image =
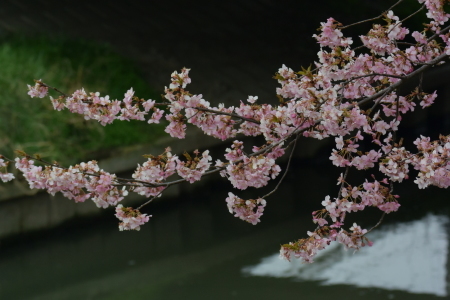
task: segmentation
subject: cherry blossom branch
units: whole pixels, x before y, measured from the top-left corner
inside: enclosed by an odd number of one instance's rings
[[[250,155],[245,152],[243,142],[236,140],[225,151],[225,161],[217,160],[213,167],[208,150],[185,155],[182,161],[167,148],[163,154],[157,156],[147,155],[148,160],[138,167],[130,179],[119,178],[100,169],[94,160],[64,169],[35,157],[47,166],[44,170],[27,156],[22,159],[16,158],[16,168],[22,172],[32,188],[46,189],[50,193],[62,192],[64,196],[81,203],[90,197],[99,207],[116,206],[116,216],[122,221],[119,226],[120,230],[136,230],[151,217],[141,214],[138,210],[161,195],[162,191],[174,184],[198,181],[204,176],[218,172],[240,190],[250,187],[261,188],[281,174],[281,168],[274,162],[293,144],[286,168],[274,189],[263,197],[268,197],[278,189],[287,174],[300,135],[318,139],[335,137],[336,146],[329,157],[333,165],[346,168],[344,174],[340,176],[340,187],[336,198],[325,197],[322,203],[323,208],[313,213],[313,220],[318,226],[308,237],[282,246],[281,255],[289,260],[292,254],[310,263],[316,253],[335,241],[355,250],[372,243],[364,236],[368,231],[355,224],[348,230],[343,229],[346,214],[375,206],[385,213],[396,211],[400,205],[393,194],[393,182],[400,182],[408,177],[410,165],[419,172],[415,182],[421,189],[431,185],[450,187],[450,137],[440,137],[439,141],[430,142],[430,138],[420,137],[414,142],[419,152],[414,155],[402,147],[402,138],[398,144],[396,134],[402,115],[413,110],[418,101],[422,108],[430,106],[436,98],[436,93],[427,94],[422,91],[422,79],[426,70],[445,61],[450,53],[450,26],[440,29],[450,17],[443,9],[444,2],[437,0],[418,0],[425,5],[401,21],[391,9],[404,0],[400,0],[378,17],[344,26],[330,17],[321,27],[319,35],[314,35],[321,48],[313,71],[309,68],[296,72],[282,65],[275,77],[282,86],[276,90],[281,103],[278,107],[268,104],[254,105],[258,97],[251,96],[238,107],[213,106],[200,95],[192,95],[184,88],[191,82],[188,69],[172,73],[170,87],[165,89],[166,104],[134,97],[133,88],[127,91],[123,100],[110,100],[108,96],[78,90],[68,97],[55,88],[63,97],[51,100],[56,110],[65,108],[106,125],[116,120],[145,120],[145,115],[152,114],[147,123],[159,123],[164,114],[168,124],[165,131],[175,138],[184,138],[187,123],[197,126],[206,134],[224,140],[234,138],[238,134],[263,137],[265,141],[260,147],[254,146]],[[230,213],[251,224],[259,222],[267,201],[261,198],[244,200],[230,192],[226,202]],[[360,36],[364,45],[351,49],[352,38],[342,36],[342,29],[385,17],[387,25],[374,24],[368,34]],[[430,21],[422,32],[414,31],[411,35],[417,44],[401,42],[410,32],[402,23],[425,8]],[[346,180],[350,167],[363,171],[377,167],[385,177],[381,182],[375,179],[352,186]],[[122,207],[119,203],[129,191],[144,195],[149,199],[136,210]],[[420,75],[419,85],[406,96],[398,96],[398,88]],[[44,97],[50,87],[38,80],[35,87],[29,87],[31,97]],[[0,158],[0,180],[9,181],[14,177],[6,171],[8,162]],[[363,153],[358,142],[368,137],[375,145]],[[362,107],[372,102],[372,107],[364,111]],[[428,31],[433,33],[432,38],[425,38]],[[168,180],[173,174],[181,179]],[[405,49],[400,50],[398,45],[408,45]],[[367,49],[356,55],[356,49]],[[446,46],[435,39],[439,36]],[[383,217],[371,230],[382,223]],[[167,106],[164,110],[154,106]]]
[[[379,76],[386,77],[402,79],[405,79],[405,76],[396,75],[388,74],[374,73],[370,73],[372,74],[367,74],[353,77],[351,78],[347,81],[344,83],[346,84],[354,80],[362,78],[371,77]]]
[[[427,39],[427,43],[431,42],[432,41],[440,35],[441,35],[449,31],[450,29],[450,25],[446,27],[445,28],[440,30],[439,32],[435,33],[432,35]]]
[[[432,60],[430,62],[416,70],[406,75],[405,75],[403,79],[382,90],[378,92],[373,95],[363,99],[357,102],[357,105],[360,106],[381,96],[386,93],[388,93],[396,89],[407,81],[422,73],[428,69],[432,66],[434,66],[441,61],[442,61],[450,56],[444,53]],[[347,107],[350,108],[354,106],[355,105],[351,104]]]

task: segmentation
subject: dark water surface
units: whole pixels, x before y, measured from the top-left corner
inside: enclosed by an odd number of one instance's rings
[[[279,245],[305,236],[306,231],[314,229],[309,212],[319,208],[321,199],[334,191],[335,171],[315,167],[292,175],[276,196],[270,199],[261,223],[255,226],[242,222],[228,213],[224,200],[230,185],[224,182],[211,182],[194,190],[186,190],[179,199],[161,201],[144,212],[153,214],[151,221],[138,232],[119,232],[113,211],[109,210],[104,215],[71,223],[58,229],[17,238],[2,243],[0,249],[0,299],[242,299],[321,299],[335,297],[342,299],[442,299],[449,297],[449,229],[448,191],[436,189],[421,191],[409,186],[396,190],[401,196],[401,212],[387,216],[383,225],[371,233],[371,239],[376,243],[370,248],[364,248],[356,253],[334,246],[319,256],[314,264],[287,263],[277,258]],[[354,220],[367,228],[376,223],[381,214],[374,210]],[[246,197],[246,191],[239,196]]]

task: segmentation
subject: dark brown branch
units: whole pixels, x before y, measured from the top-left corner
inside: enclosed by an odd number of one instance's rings
[[[389,77],[401,79],[404,79],[405,77],[406,76],[393,75],[389,74],[373,73],[372,74],[360,75],[361,76],[352,77],[349,81],[361,78],[370,77],[378,76]]]
[[[432,60],[430,62],[416,70],[404,76],[404,78],[395,83],[388,87],[378,92],[371,96],[361,100],[356,104],[359,106],[375,99],[376,99],[386,93],[388,93],[396,89],[406,81],[414,77],[419,74],[423,73],[426,70],[432,66],[434,66],[441,61],[447,58],[449,56],[448,55],[444,53]],[[350,104],[348,108],[350,108],[354,106],[354,104]]]
[[[149,204],[155,199],[161,195],[163,191],[165,191],[165,189],[162,191],[160,192],[156,195],[152,197],[150,198],[152,199],[150,199],[138,207],[137,210],[139,210],[143,208],[145,206]]]
[[[404,23],[404,22],[412,17],[421,11],[425,8],[425,5],[422,5],[422,7],[410,15],[405,18],[398,23],[400,24]],[[391,31],[393,29],[392,27]]]
[[[374,105],[370,108],[370,112],[373,112],[375,109],[383,99],[386,95],[388,93],[383,94],[377,101],[375,101]]]
[[[367,234],[377,227],[381,224],[384,218],[384,217],[386,214],[384,211],[380,219],[376,225],[375,225],[370,229],[365,233]]]
[[[260,197],[264,199],[266,198],[275,192],[279,187],[283,181],[288,172],[290,166],[294,151],[295,151],[297,141],[299,137],[297,135],[293,142],[294,144],[290,154],[286,168],[283,175],[280,179],[275,188],[270,192],[262,197]]]
[[[440,35],[444,34],[448,31],[450,30],[450,25],[448,26],[443,29],[438,32],[440,33],[436,33],[432,35],[432,36],[427,39],[427,41],[428,43],[433,40]]]
[[[206,108],[198,107],[188,107],[194,109],[201,111],[209,112],[220,115],[226,115],[244,120],[244,121],[251,122],[256,124],[260,124],[260,122],[253,119],[243,117],[236,114],[232,113],[223,112]]]
[[[64,97],[67,97],[67,95],[58,89],[54,87],[50,86],[39,80],[35,80],[35,82],[40,84],[41,85],[46,87],[50,89],[52,89],[59,93]]]

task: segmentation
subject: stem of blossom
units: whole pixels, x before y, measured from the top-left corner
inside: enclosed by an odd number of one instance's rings
[[[399,118],[399,96],[397,96],[396,99],[396,116],[395,120],[398,120]]]
[[[162,193],[162,191],[158,193],[158,194],[154,196],[150,199],[138,207],[137,210],[139,210],[143,208],[145,206],[151,203],[155,198],[159,197]],[[166,190],[165,188],[164,191]]]
[[[198,115],[200,111],[198,110],[195,114],[188,118],[185,119],[188,120]]]
[[[384,218],[384,217],[386,214],[384,211],[380,219],[376,225],[375,225],[370,229],[366,232],[366,234],[370,232],[381,224]]]
[[[22,155],[24,156],[28,159],[32,159],[40,162],[44,164],[49,166],[54,167],[65,169],[67,169],[68,168],[61,167],[59,164],[55,163],[51,163],[44,160],[39,157],[36,156],[36,157],[31,156],[27,154],[24,154],[26,155]]]
[[[294,151],[295,151],[297,141],[299,137],[299,135],[297,135],[293,142],[293,147],[290,154],[286,168],[283,175],[280,179],[275,188],[270,192],[262,197],[260,198],[265,199],[272,194],[278,189],[288,172],[290,166]]]
[[[344,187],[345,180],[347,176],[349,171],[349,167],[347,166],[343,176],[342,179],[341,186],[338,193],[338,197],[337,198],[339,199],[341,197],[342,191]]]
[[[423,73],[422,73],[419,80],[419,86],[418,84],[419,90],[419,92],[422,92],[423,88]]]
[[[389,32],[387,32],[387,35],[393,31],[391,30],[393,30],[398,26],[402,24],[403,22],[407,20],[421,11],[425,8],[425,5],[421,5],[423,6],[415,12],[405,18],[397,23],[396,25],[391,28]]]
[[[43,82],[38,80],[35,80],[35,82],[39,83],[41,85],[46,87],[50,89],[52,89],[59,93],[64,97],[67,97],[67,95],[58,89],[54,87],[50,86]]]
[[[399,22],[400,24],[405,22],[407,20],[415,15],[424,9],[425,9],[426,6],[425,5],[421,5],[423,6],[415,12],[405,18]]]
[[[15,160],[12,160],[0,154],[0,159],[3,159],[11,163],[15,162],[13,161]]]

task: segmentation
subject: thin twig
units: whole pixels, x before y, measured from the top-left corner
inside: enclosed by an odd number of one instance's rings
[[[156,195],[154,196],[150,199],[138,207],[137,210],[139,210],[143,208],[145,206],[151,203],[151,202],[162,194],[162,191],[165,191],[166,189],[163,190],[161,191]]]
[[[343,188],[344,186],[345,180],[347,176],[349,171],[349,167],[347,166],[343,176],[342,179],[341,186],[338,193],[338,197],[337,198],[339,199],[341,197]]]
[[[427,43],[428,43],[433,40],[438,36],[444,34],[448,31],[450,30],[450,25],[441,30],[437,33],[434,34],[427,39]]]
[[[256,124],[260,124],[260,122],[253,119],[243,117],[238,115],[234,113],[223,112],[206,108],[198,107],[188,107],[194,109],[201,111],[209,112],[220,115],[226,115],[244,120],[244,121],[251,122]]]
[[[294,151],[295,151],[297,141],[299,137],[300,136],[296,136],[296,137],[293,142],[294,142],[294,144],[289,157],[287,165],[285,171],[283,175],[280,179],[278,183],[274,189],[270,192],[262,197],[260,197],[264,199],[266,198],[272,194],[278,189],[288,172],[290,166]]]
[[[58,89],[54,87],[50,86],[47,84],[39,80],[35,80],[35,82],[39,83],[41,85],[54,90],[59,93],[64,97],[67,97],[67,95]]]
[[[385,34],[388,35],[398,26],[402,24],[402,23],[418,13],[419,12],[425,8],[425,5],[422,6],[422,7],[415,12],[410,15],[404,19],[395,24],[396,25],[392,27],[389,31]]]
[[[380,219],[376,225],[375,225],[370,229],[365,233],[367,234],[377,227],[382,223],[383,219],[386,214],[384,211]]]
[[[344,29],[357,25],[368,22],[376,20],[382,18],[386,13],[387,12],[391,10],[396,6],[402,2],[404,1],[402,0],[400,0],[397,2],[381,14],[379,16],[369,19],[368,19],[361,21],[348,25],[340,27],[339,28],[340,30]]]
[[[403,23],[407,20],[415,15],[421,11],[425,8],[425,5],[422,6],[422,7],[410,15],[405,18],[398,23]]]

